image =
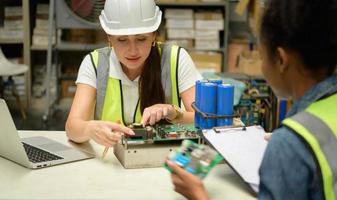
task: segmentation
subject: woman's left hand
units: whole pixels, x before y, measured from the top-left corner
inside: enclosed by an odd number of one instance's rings
[[[162,119],[168,118],[169,119],[174,119],[176,114],[176,113],[172,105],[170,104],[155,104],[155,105],[145,108],[143,112],[141,123],[143,125],[148,125],[146,124],[154,125],[154,124]]]
[[[270,140],[272,136],[272,133],[267,133],[264,135],[264,139],[267,141],[271,141]]]
[[[201,180],[196,176],[188,172],[187,171],[171,161],[167,160],[166,162],[171,170],[173,171],[171,177],[172,179],[172,183],[174,184],[174,190],[190,200],[208,200],[209,198]]]

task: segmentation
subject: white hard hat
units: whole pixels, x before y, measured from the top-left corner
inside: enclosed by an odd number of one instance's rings
[[[156,31],[161,23],[162,13],[158,6],[156,6],[154,0],[106,0],[104,8],[101,12],[101,14],[99,17],[100,23],[105,32],[110,35],[131,35],[147,33]]]

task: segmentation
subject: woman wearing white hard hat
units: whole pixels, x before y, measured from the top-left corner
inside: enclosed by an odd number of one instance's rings
[[[77,88],[72,107],[66,125],[67,136],[75,142],[82,142],[92,139],[98,143],[107,147],[115,145],[121,136],[110,132],[117,131],[126,134],[133,134],[132,130],[123,126],[134,123],[148,124],[152,125],[164,119],[173,123],[193,123],[194,113],[191,104],[194,100],[195,89],[194,85],[196,80],[201,79],[201,75],[197,71],[191,58],[185,50],[175,45],[162,44],[155,42],[156,32],[161,22],[162,13],[153,0],[107,0],[99,18],[101,26],[108,36],[109,47],[95,50],[85,57],[80,67],[77,80]],[[180,109],[181,101],[185,108],[185,112]]]

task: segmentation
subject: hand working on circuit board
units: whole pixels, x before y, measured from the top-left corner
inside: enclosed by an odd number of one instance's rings
[[[155,105],[145,108],[142,117],[141,124],[144,126],[148,124],[151,125],[153,125],[163,119],[167,119],[168,121],[179,120],[183,116],[178,116],[180,111],[181,110],[178,111],[173,105],[169,104],[155,104]]]
[[[118,123],[116,123],[105,121],[97,121],[95,120],[87,122],[86,126],[84,130],[84,135],[85,135],[96,142],[97,143],[102,145],[106,147],[112,147],[116,145],[121,138],[121,136],[125,134],[128,135],[132,135],[136,134],[133,131],[133,130]]]

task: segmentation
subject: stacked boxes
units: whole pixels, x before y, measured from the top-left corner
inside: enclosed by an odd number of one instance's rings
[[[167,42],[176,44],[187,49],[200,72],[221,72],[223,57],[222,53],[219,53],[221,47],[220,44],[220,31],[224,31],[224,20],[222,10],[217,10],[213,12],[209,11],[195,11],[192,9],[165,9],[166,28],[167,38]],[[194,52],[190,50],[194,48]]]
[[[176,44],[185,48],[193,48],[194,30],[194,11],[191,9],[166,9],[165,12],[166,25],[167,33],[167,42],[171,42]]]
[[[197,12],[195,15],[195,48],[199,50],[210,50],[219,49],[220,47],[220,42],[219,31],[224,30],[224,21],[223,17],[222,12],[218,11],[219,12],[209,12],[203,11],[205,12]]]
[[[47,4],[38,4],[37,7],[36,22],[35,27],[33,31],[32,44],[38,46],[47,46],[48,44],[48,31],[49,19],[48,21],[49,13],[48,15],[49,9],[49,5]],[[53,44],[55,44],[55,35],[53,35],[52,42],[53,40]]]
[[[220,31],[224,30],[224,20],[223,15],[221,11],[209,12],[211,11],[201,11],[194,13],[194,10],[190,9],[166,9],[165,14],[167,33],[168,42],[173,42],[182,47],[187,48],[194,48],[198,50],[220,50]]]
[[[12,40],[22,40],[23,38],[23,24],[22,11],[22,7],[20,6],[18,7],[5,7],[4,27],[2,28],[0,28],[0,39],[7,40],[7,39]]]

